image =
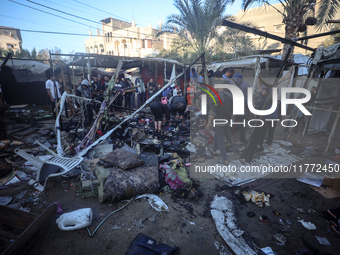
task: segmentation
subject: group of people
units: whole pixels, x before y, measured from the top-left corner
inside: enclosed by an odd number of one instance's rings
[[[213,151],[219,150],[221,154],[221,158],[220,163],[229,164],[226,152],[226,147],[229,145],[244,145],[246,141],[246,127],[250,114],[247,103],[248,89],[251,86],[245,81],[240,73],[235,72],[234,68],[227,68],[222,71],[224,72],[214,74],[214,84],[229,84],[236,85],[242,92],[245,99],[244,102],[244,114],[233,116],[233,97],[229,89],[215,88],[221,98],[222,104],[215,105],[208,102],[209,110],[208,119],[206,123],[205,129],[209,130],[214,119],[227,119],[229,123],[225,124],[216,124],[214,128],[215,130],[215,137],[213,145]],[[267,143],[269,147],[272,143],[276,126],[276,122],[264,121],[265,124],[261,127],[255,129],[253,138],[250,144],[250,154],[246,156],[246,160],[251,161],[254,152],[257,151],[263,150],[263,146],[264,140],[267,134],[266,144]],[[268,97],[272,87],[263,86],[263,84],[256,93],[254,107],[259,110],[271,108],[271,101]],[[278,106],[272,114],[262,117],[263,120],[270,119],[280,119],[279,113],[280,111]],[[233,143],[232,139],[232,135],[235,131],[237,127],[239,131],[239,139]],[[230,126],[230,123],[231,118],[237,125]],[[260,116],[256,116],[256,120],[260,118]]]
[[[157,96],[150,105],[150,109],[154,117],[154,121],[155,129],[156,133],[161,133],[162,122],[166,124],[170,124],[170,114],[174,115],[180,119],[183,124],[184,120],[184,113],[187,106],[187,100],[183,97],[181,88],[177,81],[171,86],[170,86]],[[154,93],[157,93],[163,87],[158,83],[158,87]],[[164,114],[165,118],[162,118]]]

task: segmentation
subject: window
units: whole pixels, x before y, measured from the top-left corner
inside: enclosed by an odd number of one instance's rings
[[[14,48],[14,45],[12,44],[7,44],[7,48],[12,49]]]
[[[277,32],[281,33],[283,29],[283,26],[282,25],[279,25],[275,26],[275,32]]]

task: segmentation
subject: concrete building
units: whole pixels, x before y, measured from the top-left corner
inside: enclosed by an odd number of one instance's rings
[[[14,52],[15,52],[22,49],[22,39],[21,34],[19,29],[14,28],[10,27],[0,26],[0,48],[6,49],[7,50],[11,50]]]
[[[281,14],[276,10],[272,7],[268,6],[263,6],[259,7],[251,8],[245,12],[241,10],[234,16],[237,22],[244,21],[248,21],[253,23],[259,30],[267,32],[281,37],[285,37],[285,24],[282,23],[283,18]],[[254,34],[248,33],[247,36],[251,38],[257,50],[267,50],[282,49],[283,47],[282,43],[268,38],[268,39]],[[307,40],[307,46],[312,48],[316,48],[320,46],[322,42],[328,38],[328,36],[311,39]],[[312,35],[317,34],[321,32],[326,32],[330,29],[324,29],[321,31],[317,31],[315,26],[307,26],[307,35]],[[310,54],[310,52],[302,48],[294,47],[294,53]],[[283,6],[279,3],[272,5],[277,9],[283,12]],[[335,19],[340,19],[340,12],[338,12]],[[306,36],[302,33],[300,33],[300,37]],[[282,55],[282,50],[281,53],[277,53]]]
[[[90,30],[90,38],[85,40],[86,53],[94,53],[119,56],[136,57],[153,57],[157,55],[161,49],[169,49],[171,44],[172,40],[176,35],[166,34],[156,37],[155,36],[158,30],[152,28],[150,22],[148,27],[137,27],[135,21],[131,23],[112,18],[101,19],[102,27],[102,34],[98,28],[94,37]]]

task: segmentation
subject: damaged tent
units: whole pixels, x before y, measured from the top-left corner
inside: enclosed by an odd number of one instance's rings
[[[340,86],[339,88],[340,80],[340,42],[327,48],[320,47],[316,51],[309,74],[311,82],[317,85],[315,102],[312,102],[311,109],[312,116],[308,120],[305,127],[305,134],[325,133],[330,131],[329,142],[326,151],[328,150],[331,142],[334,142],[334,138],[339,138],[339,129],[338,125],[340,109]]]
[[[6,101],[9,105],[30,104],[42,105],[48,103],[48,98],[45,87],[46,75],[46,71],[50,69],[50,66],[33,60],[25,59],[23,60],[11,59],[3,65],[4,62],[0,62],[1,67],[0,74],[0,81],[1,87],[4,97]]]

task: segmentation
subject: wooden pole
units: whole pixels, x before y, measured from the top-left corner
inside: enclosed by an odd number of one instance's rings
[[[51,69],[52,67],[52,73],[54,86],[53,90],[54,88],[54,92],[55,98],[54,97],[55,105],[55,110],[54,110],[57,117],[58,115],[58,105],[57,107],[58,101],[58,93],[56,84],[55,79],[55,74],[54,67],[51,54],[51,51],[49,51],[50,60],[49,58]]]
[[[307,123],[306,121],[305,127],[303,132],[303,136],[306,136],[308,133],[308,131],[311,119],[311,116],[308,116]],[[316,95],[318,94],[321,88],[320,84],[323,76],[324,76],[324,73],[323,70],[320,76],[320,78],[318,82],[317,87]],[[313,78],[315,72],[315,68],[313,68],[312,75],[310,75],[309,79]],[[307,84],[308,86],[307,80],[304,86],[304,88],[307,88]],[[316,105],[314,101],[312,106]],[[314,109],[312,113],[313,115],[314,111]]]
[[[66,90],[66,80],[64,74],[64,70],[62,61],[59,62],[61,69],[61,73],[62,77],[63,85],[64,90]],[[68,108],[66,105],[65,110],[65,115],[67,119],[68,117],[68,109],[66,108]],[[65,102],[66,104],[68,103],[66,102]]]
[[[74,80],[75,80],[74,67],[73,65],[72,68],[72,77],[73,89],[73,93],[75,96],[76,92],[76,86]]]
[[[340,117],[340,106],[337,112],[337,115],[334,121],[332,129],[329,137],[328,140],[327,146],[325,150],[325,153],[327,153],[331,145],[334,143],[335,139],[335,133]]]

